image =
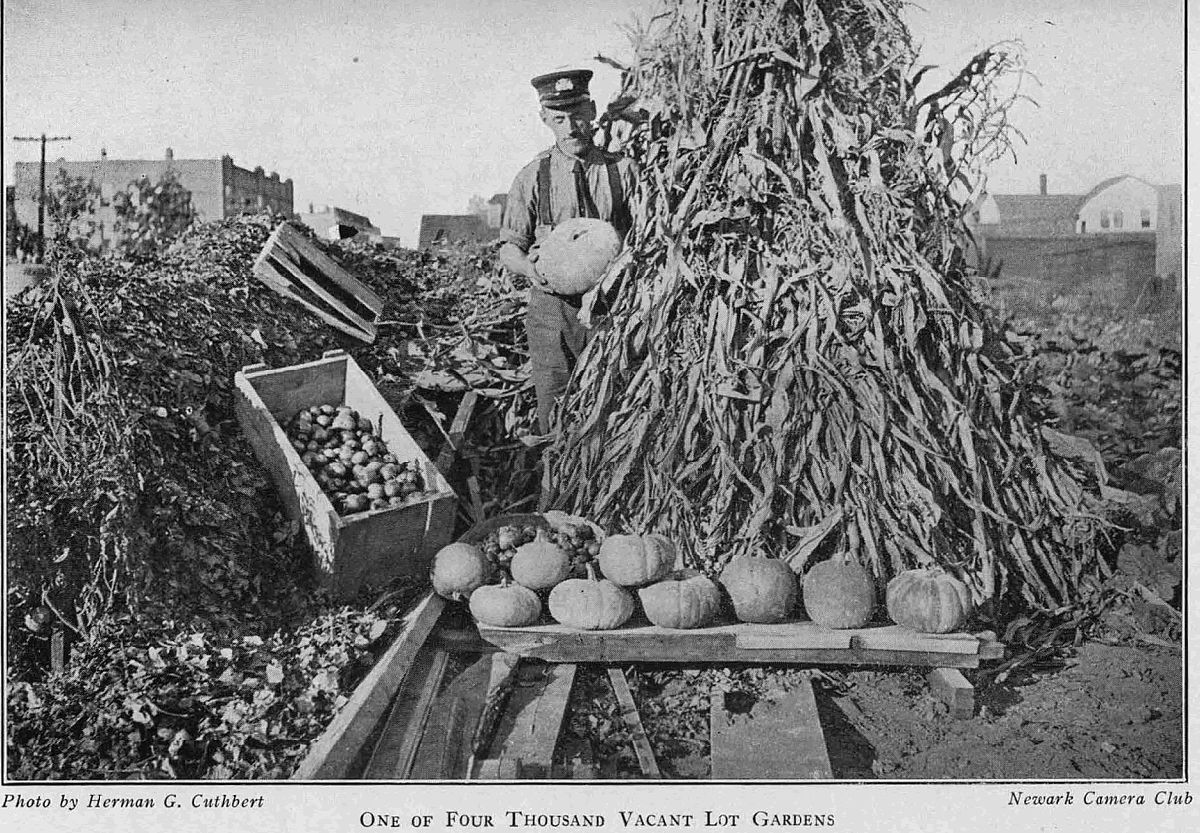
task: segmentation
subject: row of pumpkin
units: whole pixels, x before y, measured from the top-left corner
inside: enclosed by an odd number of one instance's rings
[[[430,575],[435,592],[449,599],[467,601],[472,615],[479,623],[499,627],[525,627],[539,623],[543,613],[541,592],[548,591],[547,606],[552,619],[568,627],[583,630],[608,630],[621,627],[634,615],[637,600],[650,623],[670,630],[710,627],[721,613],[723,590],[738,622],[777,623],[793,618],[798,595],[810,620],[833,629],[861,628],[873,620],[877,607],[877,588],[870,574],[848,553],[819,562],[807,570],[797,592],[797,576],[783,560],[748,555],[731,559],[715,582],[697,570],[676,569],[676,548],[664,535],[610,535],[601,542],[597,558],[585,564],[587,577],[574,577],[570,555],[540,533],[535,540],[518,547],[506,571],[498,570],[480,548],[460,541],[437,552]],[[896,624],[924,633],[947,633],[959,629],[972,611],[971,595],[964,583],[939,568],[903,571],[888,583],[885,596],[886,612]]]

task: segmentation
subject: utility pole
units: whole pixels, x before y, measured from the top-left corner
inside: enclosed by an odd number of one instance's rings
[[[71,136],[59,136],[47,137],[44,132],[40,137],[14,137],[14,141],[23,142],[41,142],[39,199],[38,206],[38,234],[37,238],[38,246],[37,262],[42,263],[44,259],[44,219],[46,188],[46,142],[71,141]]]

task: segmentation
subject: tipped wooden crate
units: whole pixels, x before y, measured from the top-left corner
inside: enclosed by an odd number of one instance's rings
[[[323,584],[339,597],[351,597],[365,584],[381,585],[398,576],[426,573],[434,553],[451,540],[458,501],[447,481],[411,437],[386,401],[354,360],[341,350],[327,352],[321,360],[277,369],[254,364],[235,375],[235,411],[243,431],[278,488],[289,515],[300,522],[314,551],[316,569]],[[341,517],[292,446],[283,427],[298,411],[316,404],[348,405],[378,426],[389,451],[402,461],[416,461],[429,496],[404,506],[374,510]]]

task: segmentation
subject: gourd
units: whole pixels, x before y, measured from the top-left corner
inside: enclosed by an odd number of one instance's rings
[[[638,596],[644,612],[652,624],[670,629],[688,629],[704,627],[712,623],[720,609],[721,600],[719,588],[714,582],[696,570],[681,570],[672,573],[665,579],[638,590]]]
[[[728,594],[733,605],[735,615],[739,621],[751,623],[776,623],[785,620],[791,613],[796,601],[796,578],[790,567],[781,560],[757,556],[739,556],[730,560],[720,575],[719,581]]]
[[[499,585],[484,585],[476,589],[470,596],[469,605],[471,614],[478,622],[497,627],[522,627],[535,624],[541,616],[542,604],[536,593],[504,576]]]
[[[889,617],[898,624],[916,631],[926,633],[947,633],[957,630],[970,615],[973,607],[970,591],[963,582],[940,568],[924,568],[901,572],[889,582],[886,592],[886,606]]]
[[[833,629],[861,628],[871,620],[877,605],[876,587],[869,573],[847,552],[814,565],[805,575],[802,587],[802,594],[805,608],[810,618],[817,623]]]
[[[601,545],[598,554],[599,567],[604,577],[623,587],[636,587],[653,583],[670,573],[676,561],[675,546],[664,535],[650,534],[644,536],[630,535],[613,535],[606,538]]]
[[[554,587],[549,594],[548,604],[550,612],[555,620],[569,627],[582,630],[607,630],[620,627],[632,616],[635,606],[634,598],[630,592],[609,580],[599,578],[593,565],[588,563],[588,578],[565,580]]]
[[[555,293],[567,295],[581,294],[595,287],[621,248],[621,240],[614,227],[608,222],[594,218],[571,218],[557,225],[539,244],[536,269]]]
[[[515,551],[510,566],[513,579],[518,583],[532,590],[540,590],[552,588],[569,576],[571,568],[569,555],[546,537],[544,530],[539,529],[533,541],[524,544]]]
[[[459,542],[446,545],[435,555],[431,569],[431,580],[434,591],[445,598],[459,600],[468,597],[477,588],[485,584],[491,574],[491,565],[482,551],[470,544]]]

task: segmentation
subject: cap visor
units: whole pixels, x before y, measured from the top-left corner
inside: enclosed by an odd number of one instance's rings
[[[548,109],[566,109],[592,100],[589,94],[581,94],[565,98],[549,98],[541,100],[541,105]]]

